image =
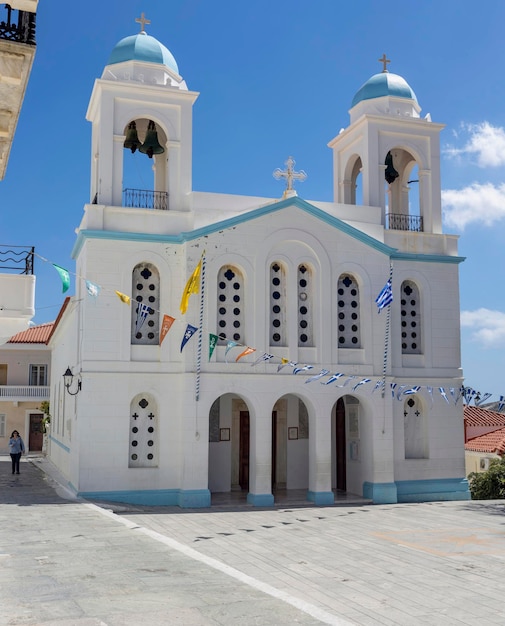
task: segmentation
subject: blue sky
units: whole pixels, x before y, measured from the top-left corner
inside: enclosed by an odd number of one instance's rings
[[[37,18],[37,51],[6,174],[0,185],[0,243],[33,246],[50,264],[37,259],[36,324],[55,319],[64,297],[52,262],[74,271],[70,254],[84,204],[89,201],[90,124],[84,119],[94,79],[99,77],[116,42],[139,31],[135,20],[143,10],[151,23],[145,30],[170,48],[190,89],[201,93],[194,107],[193,182],[194,190],[280,197],[283,185],[271,175],[292,154],[297,168],[307,171],[308,179],[297,187],[301,198],[332,201],[332,156],[327,144],[349,121],[348,111],[353,95],[368,78],[382,69],[377,60],[385,52],[391,61],[390,71],[402,75],[415,91],[424,115],[430,113],[433,121],[447,124],[441,136],[444,231],[459,235],[459,254],[468,258],[460,267],[462,323],[462,358],[466,384],[484,393],[505,394],[503,372],[505,337],[505,294],[501,283],[505,257],[505,81],[503,77],[505,4],[494,0],[444,0],[404,1],[264,0],[245,2],[234,0],[89,0],[83,4],[61,0],[40,0]]]

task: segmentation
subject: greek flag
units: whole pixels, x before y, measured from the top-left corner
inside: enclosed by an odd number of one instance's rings
[[[390,278],[377,297],[375,301],[378,307],[379,314],[381,310],[391,304],[393,300],[392,285]]]

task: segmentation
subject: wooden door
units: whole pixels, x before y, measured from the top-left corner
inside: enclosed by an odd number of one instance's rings
[[[343,399],[341,398],[337,401],[336,414],[336,451],[337,489],[345,491],[346,489],[346,442],[345,419],[345,405]]]
[[[239,456],[239,481],[240,487],[244,490],[249,490],[249,465],[250,443],[250,430],[249,411],[240,411],[240,433]]]
[[[30,451],[42,451],[43,437],[43,426],[42,422],[43,416],[42,414],[30,414],[29,438],[28,447]]]

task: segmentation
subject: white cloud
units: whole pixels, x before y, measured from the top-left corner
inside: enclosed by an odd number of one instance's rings
[[[461,311],[461,326],[472,329],[472,338],[486,348],[502,348],[505,344],[505,313],[484,308],[481,308],[474,311]]]
[[[497,167],[505,164],[505,130],[501,127],[497,127],[493,126],[487,122],[483,122],[479,124],[469,124],[463,125],[463,129],[469,133],[469,137],[463,148],[448,147],[443,151],[450,156],[473,155],[478,166],[483,168],[488,167]]]
[[[462,230],[470,223],[479,223],[489,226],[505,218],[505,182],[497,186],[490,183],[481,184],[474,183],[462,189],[456,189],[442,190],[442,203],[446,225]]]

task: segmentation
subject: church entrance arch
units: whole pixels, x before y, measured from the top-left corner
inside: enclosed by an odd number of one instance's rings
[[[272,410],[272,492],[283,490],[308,489],[309,465],[309,422],[307,409],[303,401],[296,396],[289,394],[277,400]]]
[[[208,472],[208,486],[211,493],[248,492],[249,488],[250,466],[250,418],[248,405],[242,398],[234,394],[224,394],[215,400],[211,407],[209,414],[209,449]]]
[[[367,436],[364,430],[364,408],[357,397],[346,395],[337,400],[332,411],[332,489],[361,495],[363,481],[362,458],[363,446]]]

